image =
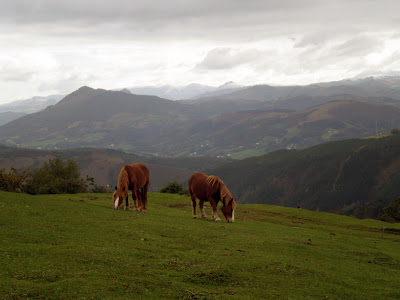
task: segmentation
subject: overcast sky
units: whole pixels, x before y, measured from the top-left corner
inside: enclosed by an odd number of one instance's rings
[[[400,1],[352,0],[247,0],[155,0],[149,1],[127,0],[61,0],[0,0],[0,104],[39,95],[64,94],[69,93],[84,85],[107,89],[140,86],[168,84],[182,86],[193,82],[216,86],[231,80],[243,85],[251,85],[264,83],[281,85],[310,83],[335,80],[379,72],[400,71]]]

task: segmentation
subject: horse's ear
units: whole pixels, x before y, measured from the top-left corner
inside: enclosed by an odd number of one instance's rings
[[[234,200],[236,199],[232,198],[228,203],[228,205],[232,205]]]
[[[117,190],[117,186],[115,186],[115,190]]]

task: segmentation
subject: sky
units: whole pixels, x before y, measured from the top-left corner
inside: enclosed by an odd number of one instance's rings
[[[270,0],[155,0],[149,1],[127,0],[61,0],[0,0],[0,104],[40,95],[67,94],[85,85],[95,88],[112,89],[139,86],[152,86],[167,85],[182,86],[193,83],[215,86],[231,81],[244,85],[266,84],[277,85],[305,84],[400,71],[400,1],[382,0]]]

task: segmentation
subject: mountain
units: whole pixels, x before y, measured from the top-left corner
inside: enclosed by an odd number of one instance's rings
[[[39,96],[36,96],[29,99],[15,101],[5,104],[0,105],[0,112],[9,112],[7,111],[23,113],[29,114],[27,113],[33,113],[44,109],[48,106],[56,104],[56,103],[65,96],[62,95],[52,95],[43,97]]]
[[[0,112],[0,126],[14,120],[19,118],[25,115],[25,113],[21,112],[14,112],[8,111],[6,112]]]
[[[27,149],[20,149],[0,146],[0,166],[8,170],[12,167],[18,169],[33,169],[40,166],[45,162],[52,158],[59,157],[63,159],[72,159],[77,161],[82,177],[86,179],[86,175],[94,177],[96,184],[103,186],[108,184],[112,187],[117,183],[118,175],[122,166],[126,164],[131,164],[137,162],[145,163],[149,167],[151,180],[150,191],[158,191],[167,181],[176,180],[181,181],[188,180],[192,173],[220,165],[228,161],[220,158],[199,157],[195,158],[178,158],[174,159],[168,158],[145,157],[110,149],[95,149],[87,148],[64,150],[51,150],[51,151]]]
[[[233,195],[237,196],[240,203],[259,203],[295,207],[299,206],[306,209],[347,214],[362,217],[377,217],[384,207],[393,199],[400,195],[400,134],[385,137],[349,140],[325,143],[302,150],[280,150],[263,156],[237,161],[206,171],[222,178],[229,188]]]
[[[358,101],[334,101],[300,111],[294,111],[279,109],[266,109],[261,106],[258,110],[232,112],[228,110],[234,106],[220,105],[221,110],[227,110],[223,114],[213,106],[207,106],[207,100],[201,106],[180,101],[173,101],[157,97],[131,94],[120,91],[112,91],[83,87],[63,98],[56,104],[36,113],[24,116],[0,127],[0,143],[12,146],[52,149],[57,148],[94,147],[119,149],[150,156],[230,156],[234,158],[244,158],[288,147],[295,148],[302,148],[328,141],[367,136],[380,132],[385,133],[396,127],[400,127],[400,109],[392,106],[371,104]],[[242,110],[247,107],[243,103]]]
[[[193,83],[186,86],[181,87],[177,87],[169,85],[159,86],[154,86],[134,87],[128,88],[129,91],[135,94],[148,95],[152,95],[167,99],[174,100],[189,99],[197,96],[198,95],[212,91],[216,89],[215,87]]]
[[[245,106],[249,109],[273,108],[278,109],[301,110],[309,108],[313,106],[326,103],[335,100],[352,100],[375,104],[387,104],[400,107],[400,76],[378,76],[380,77],[357,78],[333,82],[323,83],[319,83],[303,86],[279,86],[261,85],[246,87],[228,94],[212,96],[205,99],[203,98],[192,102],[200,107],[207,106],[220,110],[222,106],[227,107],[231,111],[237,111]]]
[[[112,91],[82,87],[64,98],[55,105],[49,107],[42,111],[25,116],[0,127],[0,136],[1,144],[11,140],[11,144],[27,145],[31,147],[64,148],[69,148],[85,146],[112,147],[116,143],[120,149],[131,150],[142,152],[153,151],[151,145],[167,143],[174,135],[179,134],[179,128],[190,121],[196,121],[202,117],[198,110],[194,111],[193,106],[153,96],[134,95],[119,91]]]
[[[199,94],[185,99],[196,100],[207,99],[213,97],[219,96],[232,93],[234,92],[246,88],[243,86],[241,86],[232,81],[229,81],[215,89],[214,90]]]

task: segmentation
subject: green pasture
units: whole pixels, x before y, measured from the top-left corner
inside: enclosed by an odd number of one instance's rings
[[[147,214],[112,209],[111,194],[87,194],[34,196],[0,192],[0,299],[132,299],[136,298],[149,299],[171,298],[178,299],[400,299],[400,224],[391,224],[373,220],[359,220],[354,218],[304,210],[262,205],[238,205],[233,224],[212,222],[210,218],[211,212],[207,206],[208,220],[193,219],[189,197],[155,193],[150,193]]]

